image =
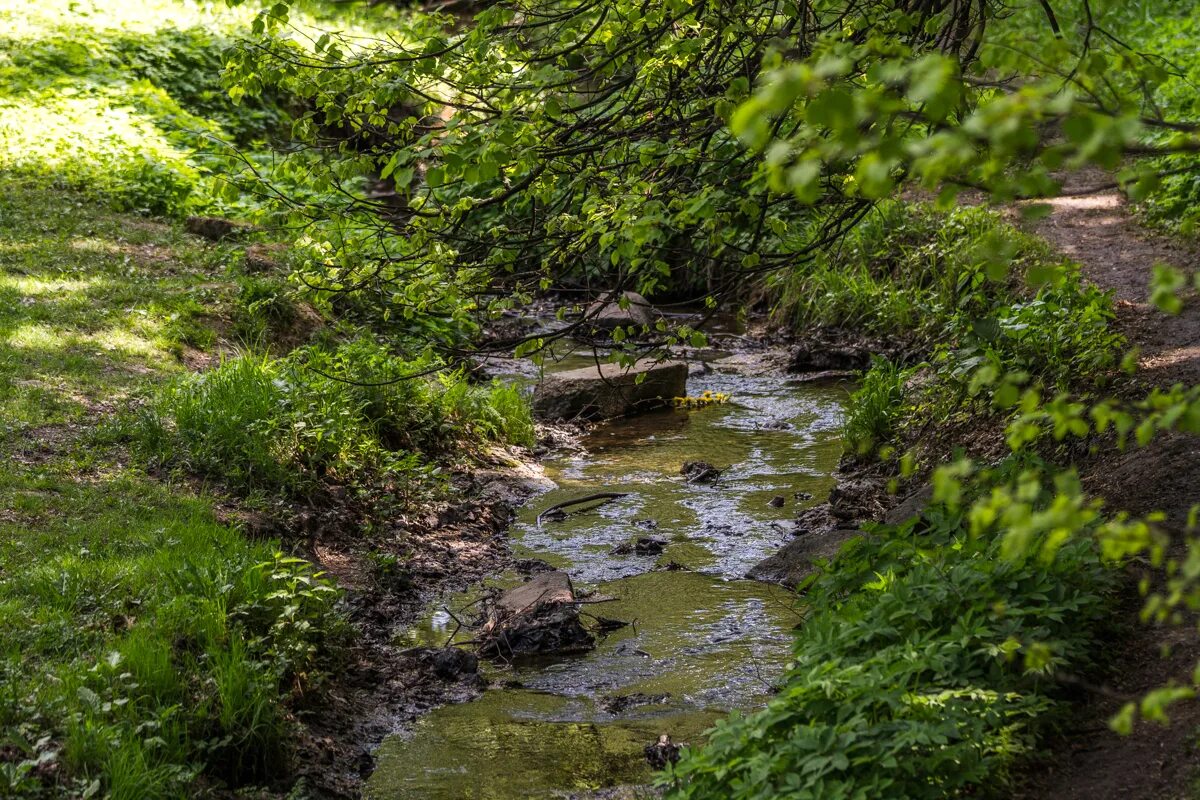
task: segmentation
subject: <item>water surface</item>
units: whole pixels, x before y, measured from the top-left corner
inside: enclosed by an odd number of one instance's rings
[[[776,375],[749,376],[720,370],[688,380],[691,395],[708,389],[733,395],[728,405],[647,415],[602,425],[584,439],[585,451],[552,455],[543,465],[558,487],[530,503],[510,532],[518,556],[541,559],[570,573],[577,589],[615,599],[584,611],[634,623],[599,640],[597,648],[587,654],[512,665],[487,665],[487,678],[508,688],[490,689],[477,701],[438,709],[383,744],[366,795],[373,800],[508,800],[569,795],[574,792],[645,782],[651,777],[641,749],[665,732],[678,741],[699,742],[705,729],[729,711],[759,706],[786,664],[791,630],[798,622],[792,598],[780,588],[742,579],[748,569],[790,539],[790,521],[798,510],[827,496],[840,450],[839,434],[843,386],[791,383]],[[457,627],[448,611],[468,608],[478,593],[446,596],[421,623],[403,634],[410,644],[445,645]],[[539,526],[533,521],[540,510],[561,501],[601,491],[628,492],[628,497]],[[725,470],[716,486],[691,484],[679,473],[682,463],[701,459]],[[668,543],[660,556],[613,555],[613,547],[652,535]],[[637,692],[654,700],[617,711],[610,700]],[[506,587],[523,581],[519,575],[503,575],[493,584]],[[782,509],[769,504],[778,495],[786,499]]]

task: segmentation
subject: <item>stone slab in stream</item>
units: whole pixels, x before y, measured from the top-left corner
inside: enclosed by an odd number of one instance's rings
[[[616,328],[632,326],[636,328],[652,324],[657,317],[657,313],[645,298],[636,292],[625,291],[620,298],[611,295],[590,305],[585,313],[594,329],[611,332]]]
[[[688,370],[684,362],[659,362],[643,359],[628,367],[610,363],[551,374],[534,390],[533,403],[535,413],[542,418],[601,420],[661,409],[670,405],[674,397],[685,396]]]
[[[849,539],[862,534],[858,530],[838,529],[821,533],[812,533],[799,536],[776,553],[756,565],[746,576],[751,579],[780,584],[793,588],[817,570],[815,562],[832,558]]]

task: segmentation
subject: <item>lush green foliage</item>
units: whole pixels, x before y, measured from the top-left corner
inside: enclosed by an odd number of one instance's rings
[[[39,473],[6,472],[0,490],[8,514],[0,525],[0,567],[9,578],[0,583],[0,606],[7,622],[0,639],[0,724],[6,756],[0,779],[0,792],[22,796],[96,795],[124,798],[179,798],[198,772],[235,783],[258,779],[278,771],[288,748],[289,728],[282,705],[288,691],[319,679],[322,655],[339,623],[331,611],[336,592],[305,563],[277,555],[271,542],[250,543],[240,532],[213,522],[207,500],[182,500],[134,474],[115,474],[89,484],[76,482],[70,474],[88,466],[67,460]]]
[[[1123,153],[1180,153],[1196,147],[1194,125],[1158,114],[1149,97],[1169,76],[1159,61],[1123,46],[1106,26],[1128,23],[1123,4],[1100,2],[1047,15],[1045,4],[879,3],[809,0],[777,6],[749,1],[715,7],[681,1],[646,5],[628,0],[579,4],[546,0],[495,4],[462,27],[437,14],[413,14],[387,42],[331,35],[307,43],[290,34],[288,3],[273,4],[256,22],[257,41],[231,57],[233,93],[251,98],[268,86],[306,98],[315,108],[295,125],[293,135],[310,146],[292,155],[293,169],[308,170],[320,186],[346,186],[378,174],[396,190],[386,206],[374,198],[288,198],[294,221],[307,227],[315,247],[305,277],[328,292],[360,294],[380,314],[445,317],[448,307],[496,307],[510,301],[497,282],[516,295],[569,278],[648,292],[737,295],[770,270],[819,258],[882,198],[915,181],[947,203],[965,186],[983,186],[999,197],[1055,190],[1052,171],[1092,162],[1115,169]],[[1154,162],[1132,161],[1120,177],[1139,198],[1158,186]],[[333,142],[324,134],[334,124],[352,139]]]
[[[1187,4],[1153,2],[1140,13],[1132,12],[1128,34],[1140,47],[1160,55],[1171,74],[1153,95],[1153,102],[1164,112],[1180,118],[1194,120],[1200,119],[1200,102],[1196,88],[1200,80],[1200,55],[1195,44],[1200,35],[1200,20]],[[1185,234],[1193,234],[1200,219],[1200,161],[1194,153],[1165,158],[1159,166],[1164,173],[1161,188],[1144,199],[1143,206],[1148,218],[1154,223]]]
[[[1115,339],[1105,330],[1111,317],[1110,302],[1098,291],[1081,284],[1075,266],[1061,260],[1043,241],[1016,229],[993,211],[977,207],[938,212],[931,206],[895,201],[879,204],[838,246],[818,253],[810,263],[780,274],[776,280],[781,298],[775,315],[797,327],[833,326],[902,337],[928,349],[934,342],[974,347],[982,358],[995,360],[994,350],[1007,356],[1011,367],[1048,373],[1056,383],[1071,374],[1091,374],[1110,366]]]
[[[216,14],[210,5],[186,0],[137,0],[121,2],[51,0],[36,4],[7,0],[0,2],[0,52],[0,169],[83,191],[123,209],[172,214],[195,210],[250,213],[262,206],[258,199],[223,192],[222,174],[240,160],[233,147],[261,149],[264,138],[280,131],[289,99],[270,92],[234,105],[222,84],[224,52],[249,25],[253,14],[228,11]],[[269,156],[254,156],[270,173]],[[304,14],[299,21],[311,24],[318,18]]]
[[[967,465],[944,468],[935,478],[935,500],[920,518],[896,527],[875,528],[846,548],[805,590],[810,613],[798,635],[794,662],[782,692],[762,711],[719,724],[705,748],[687,753],[674,775],[681,783],[672,797],[773,798],[936,798],[972,793],[1003,778],[1015,759],[1030,748],[1039,721],[1052,706],[1056,674],[1063,668],[1079,669],[1093,657],[1096,632],[1105,619],[1116,577],[1102,562],[1096,542],[1089,535],[1063,539],[1063,529],[1119,537],[1129,529],[1124,523],[1100,523],[1096,507],[1084,499],[1068,473],[1044,485],[1040,466],[1016,460],[972,476]],[[1019,533],[1024,540],[1014,548],[1012,538]]]
[[[930,354],[914,398],[906,370],[877,361],[853,401],[848,432],[857,443],[889,444],[913,412],[1002,410],[1015,456],[997,471],[958,462],[933,469],[935,504],[918,523],[872,531],[807,588],[810,611],[787,687],[762,713],[729,722],[679,766],[681,797],[932,797],[971,792],[1003,775],[1053,704],[1053,677],[1087,662],[1113,577],[1101,562],[1162,549],[1146,524],[1105,521],[1067,474],[1026,454],[1072,436],[1147,440],[1160,430],[1200,431],[1200,399],[1182,387],[1130,405],[1081,395],[1112,373],[1121,341],[1109,330],[1111,302],[1031,240],[979,209],[941,215],[881,201],[916,182],[945,210],[962,188],[982,188],[998,199],[1055,190],[1054,172],[1093,163],[1110,169],[1153,216],[1188,226],[1196,190],[1193,22],[1179,16],[1162,29],[1143,14],[1163,2],[757,2],[514,0],[488,6],[471,21],[418,11],[394,19],[386,37],[318,33],[294,3],[219,16],[186,2],[0,4],[6,31],[0,65],[0,168],[155,213],[236,212],[291,226],[298,281],[318,305],[402,335],[403,359],[366,337],[304,348],[279,359],[247,354],[166,385],[129,429],[146,455],[249,491],[294,497],[320,487],[349,486],[373,497],[410,499],[427,489],[452,445],[465,438],[532,442],[527,405],[512,387],[477,388],[426,351],[474,334],[478,319],[559,282],[709,299],[744,296],[762,275],[783,270],[784,309],[794,320],[915,336]],[[23,577],[0,585],[0,607],[14,624],[0,636],[1,779],[9,790],[147,797],[182,795],[196,774],[240,784],[277,771],[286,746],[283,691],[319,678],[324,647],[336,625],[332,590],[307,567],[214,523],[205,511],[113,463],[65,463],[53,447],[45,462],[24,454],[0,485],[7,502],[0,570]],[[35,425],[81,421],[180,368],[169,356],[215,342],[206,320],[233,291],[196,281],[230,255],[103,218],[98,233],[51,232],[45,197],[34,214],[9,200],[3,224],[18,233],[0,247],[10,308],[0,315],[4,443],[16,442]],[[240,280],[235,325],[255,344],[296,311],[285,283],[273,276]],[[1194,550],[1151,610],[1166,615],[1198,596]],[[1176,39],[1181,69],[1132,49],[1110,30]],[[260,140],[286,117],[295,110],[287,155],[264,151]],[[224,95],[215,77],[231,32],[241,25],[253,39],[229,53]],[[1184,278],[1162,270],[1154,299],[1168,309]],[[172,247],[166,262],[204,268],[174,273],[146,245]],[[1188,688],[1133,709],[1151,717]],[[249,149],[239,154],[213,143],[222,137]],[[661,325],[659,343],[687,338]]]
[[[880,443],[889,441],[893,437],[895,424],[905,416],[904,399],[904,386],[911,374],[911,370],[904,370],[890,360],[876,357],[870,368],[863,376],[851,398],[844,427],[846,437],[851,448],[861,453],[866,453]]]
[[[437,458],[462,441],[506,439],[531,446],[534,434],[527,401],[515,389],[497,384],[480,387],[470,385],[462,372],[445,372],[436,361],[403,361],[365,338],[329,349],[313,345],[279,359],[247,353],[206,372],[187,376],[168,387],[131,427],[144,450],[153,457],[221,480],[245,491],[262,490],[301,494],[329,481],[384,493],[384,481],[405,500],[431,487],[438,474]]]

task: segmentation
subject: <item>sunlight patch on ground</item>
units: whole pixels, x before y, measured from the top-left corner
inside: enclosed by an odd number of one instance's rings
[[[96,288],[101,283],[101,279],[51,279],[28,276],[8,275],[0,274],[0,289],[10,289],[18,292],[23,296],[32,297],[81,293],[90,289]]]
[[[142,358],[165,357],[165,353],[152,341],[124,327],[111,326],[92,333],[71,332],[40,323],[26,323],[18,326],[4,338],[4,344],[14,349],[50,352],[90,346],[105,352]],[[140,324],[148,328],[162,328],[156,321],[146,319]]]

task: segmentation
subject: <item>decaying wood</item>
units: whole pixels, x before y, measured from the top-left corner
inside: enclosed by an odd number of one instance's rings
[[[548,514],[571,507],[594,501],[601,500],[606,502],[626,497],[630,493],[601,492],[556,504],[546,509],[537,516],[536,521],[537,526],[541,527],[542,521]]]

